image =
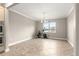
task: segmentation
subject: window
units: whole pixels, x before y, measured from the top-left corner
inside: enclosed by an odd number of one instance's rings
[[[47,21],[43,23],[43,28],[44,32],[47,32],[56,33],[56,22],[48,21]]]

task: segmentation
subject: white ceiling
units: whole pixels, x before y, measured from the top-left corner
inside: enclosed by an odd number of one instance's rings
[[[48,19],[55,19],[62,18],[66,17],[69,11],[72,7],[74,4],[68,3],[22,3],[18,4],[9,8],[11,10],[15,10],[27,16],[33,17],[35,20],[43,19],[45,17]],[[44,14],[45,12],[45,16]]]

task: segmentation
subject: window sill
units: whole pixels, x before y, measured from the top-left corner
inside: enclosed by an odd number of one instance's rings
[[[45,33],[56,33],[56,31],[45,31],[47,32],[42,32]]]

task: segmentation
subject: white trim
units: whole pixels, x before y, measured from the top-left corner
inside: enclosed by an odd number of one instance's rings
[[[5,7],[9,7],[13,5],[15,3],[5,3]]]
[[[9,10],[18,14],[26,18],[28,18],[34,20],[36,19],[30,16],[28,16],[22,13],[12,9],[9,9]]]
[[[10,49],[8,48],[6,48],[5,51],[6,52],[10,51]]]
[[[24,42],[24,41],[32,39],[32,37],[28,37],[30,38],[27,38],[23,40],[18,41],[10,44],[7,45],[10,46],[11,46]]]
[[[73,44],[68,40],[67,40],[69,44],[73,47]]]
[[[74,6],[72,6],[67,15],[67,18],[69,16],[74,9]]]
[[[54,38],[50,38],[48,39],[52,39],[63,40],[67,40],[67,38],[60,38],[52,37]]]
[[[53,38],[55,39],[64,40],[68,40],[65,38]]]

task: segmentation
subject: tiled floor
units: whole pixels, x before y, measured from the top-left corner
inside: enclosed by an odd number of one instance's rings
[[[67,41],[63,40],[59,40],[47,39],[31,39],[33,40],[29,40],[24,42],[10,47],[10,51],[5,53],[0,54],[0,55],[7,56],[69,56],[73,55],[73,48],[72,47]]]

